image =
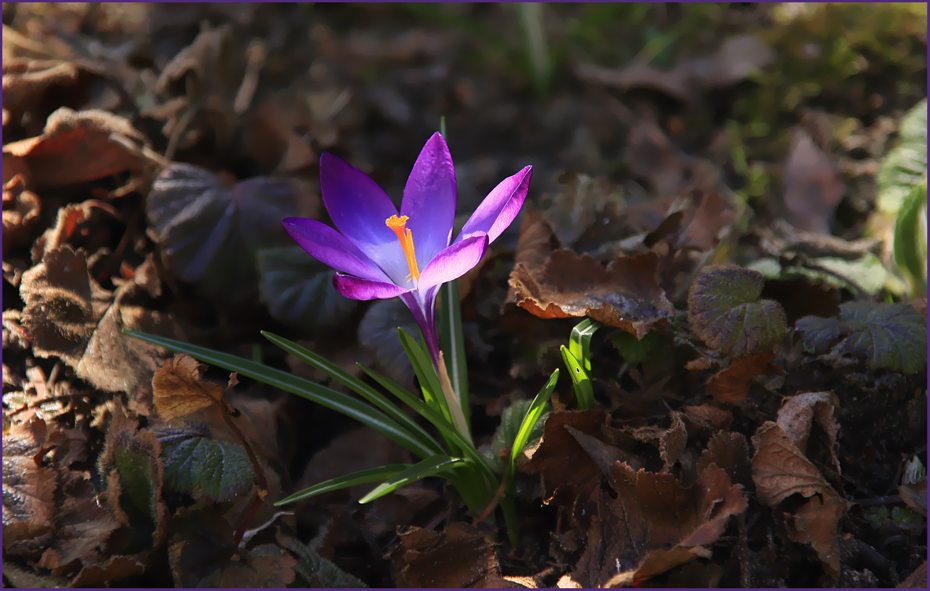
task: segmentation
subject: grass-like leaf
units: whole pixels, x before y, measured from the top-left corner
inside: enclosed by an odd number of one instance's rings
[[[363,497],[359,502],[364,504],[372,501],[393,491],[423,478],[440,474],[468,464],[467,460],[460,458],[455,458],[442,454],[437,454],[409,467],[380,485]]]
[[[408,415],[379,392],[326,359],[287,339],[266,331],[262,331],[262,335],[284,350],[289,352],[306,363],[322,371],[345,386],[354,391],[374,405],[420,440],[435,453],[441,453],[442,449],[436,440],[422,427]]]
[[[424,394],[424,400],[429,404],[440,411],[449,423],[453,424],[448,404],[442,392],[441,385],[428,355],[412,336],[402,328],[398,328],[398,334],[402,345],[413,366],[414,371],[419,381],[420,386]]]
[[[872,369],[882,368],[911,374],[916,373],[926,367],[927,330],[925,318],[908,304],[891,304],[867,302],[853,302],[840,305],[840,319],[807,316],[798,320],[794,326],[802,334],[805,346],[818,351],[824,351],[832,348],[835,353],[844,353],[864,356]]]
[[[440,289],[440,327],[441,344],[450,379],[460,399],[463,414],[468,424],[470,424],[470,409],[468,387],[468,375],[460,308],[460,302],[457,279],[442,285]]]
[[[162,346],[170,350],[190,355],[203,362],[229,370],[303,397],[347,416],[374,430],[419,457],[428,457],[435,454],[430,448],[392,419],[380,411],[356,399],[321,385],[234,355],[219,352],[187,343],[132,330],[124,330],[125,333],[150,343]]]
[[[914,288],[910,294],[914,297],[926,292],[927,284],[927,179],[926,171],[920,182],[914,187],[904,201],[896,219],[893,242],[894,250],[894,259],[899,268],[907,274]]]
[[[306,499],[321,494],[362,484],[387,480],[401,473],[410,467],[410,464],[391,464],[345,475],[324,481],[293,494],[275,503],[278,506]]]
[[[560,349],[564,363],[569,370],[569,374],[573,383],[579,408],[581,410],[589,410],[594,408],[593,387],[590,378],[581,361],[572,354],[570,350],[566,346],[562,345]]]

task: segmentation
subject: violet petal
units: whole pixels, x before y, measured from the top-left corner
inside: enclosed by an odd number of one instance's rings
[[[458,242],[477,232],[486,233],[491,243],[513,222],[520,210],[526,198],[532,175],[532,166],[527,166],[516,174],[503,180],[488,194],[465,224],[456,240]]]
[[[466,273],[478,264],[486,252],[488,245],[487,235],[480,233],[468,237],[448,247],[440,252],[421,273],[418,283],[418,290],[422,291],[434,286],[456,279]]]
[[[441,134],[435,132],[426,143],[420,153],[408,178],[405,186],[401,208],[401,214],[409,217],[407,228],[411,230],[415,247],[416,256],[420,269],[424,268],[440,251],[449,245],[454,219],[456,204],[456,182],[453,162],[447,145]]]
[[[356,300],[389,299],[411,291],[407,288],[401,287],[392,283],[384,282],[336,273],[333,278],[333,286],[345,297]]]
[[[352,242],[327,225],[315,220],[295,217],[282,219],[282,226],[301,247],[317,260],[343,273],[378,281],[389,281],[390,279]]]

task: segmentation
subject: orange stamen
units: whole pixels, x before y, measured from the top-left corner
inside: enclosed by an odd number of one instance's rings
[[[417,264],[414,248],[411,230],[405,228],[409,216],[401,216],[393,215],[386,220],[386,225],[394,231],[397,236],[406,257],[409,268],[411,272],[407,278],[409,282],[411,276],[414,280],[418,280],[420,275]]]

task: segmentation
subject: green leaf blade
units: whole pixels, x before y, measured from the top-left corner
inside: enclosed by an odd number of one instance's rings
[[[333,491],[358,485],[387,480],[399,474],[411,466],[410,464],[392,464],[352,473],[324,481],[293,494],[275,503],[275,507],[295,502]]]
[[[442,454],[437,454],[407,468],[374,489],[359,501],[362,504],[368,503],[397,489],[429,476],[435,476],[468,464],[467,460],[460,458],[455,458]]]

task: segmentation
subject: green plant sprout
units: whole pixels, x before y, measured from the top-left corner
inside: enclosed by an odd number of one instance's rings
[[[573,383],[579,410],[589,410],[594,408],[594,402],[593,387],[589,374],[591,370],[590,355],[590,342],[593,335],[602,325],[590,318],[586,318],[572,329],[569,347],[562,345],[560,349],[563,359]]]

